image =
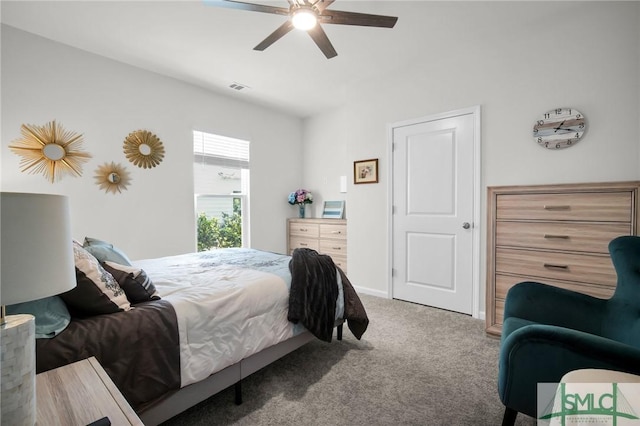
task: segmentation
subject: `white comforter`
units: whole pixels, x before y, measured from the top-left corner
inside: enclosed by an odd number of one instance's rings
[[[287,270],[290,257],[247,249],[229,249],[222,251],[215,251],[136,261],[134,265],[145,270],[163,299],[169,301],[176,310],[180,340],[181,386],[197,382],[265,348],[292,337],[304,329],[289,322],[287,318],[290,277]]]

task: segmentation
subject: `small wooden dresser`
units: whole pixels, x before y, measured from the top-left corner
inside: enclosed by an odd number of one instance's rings
[[[614,182],[608,183],[489,187],[487,199],[488,212],[487,257],[487,284],[486,317],[487,333],[497,335],[501,333],[506,293],[514,285],[523,281],[536,281],[580,292],[602,298],[610,298],[615,288],[617,277],[608,253],[608,243],[619,235],[638,235],[638,201],[640,182]]]
[[[288,219],[287,233],[287,249],[290,256],[295,248],[306,248],[313,249],[324,254],[330,255],[336,265],[340,267],[346,274],[347,270],[347,222],[343,219],[313,219],[292,218]]]

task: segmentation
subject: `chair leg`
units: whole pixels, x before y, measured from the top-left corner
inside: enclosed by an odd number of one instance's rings
[[[515,422],[518,412],[510,408],[506,407],[505,406],[505,410],[503,418],[502,426],[512,426],[516,423]]]
[[[343,328],[343,324],[339,324],[337,328],[337,340],[340,341],[342,340]]]

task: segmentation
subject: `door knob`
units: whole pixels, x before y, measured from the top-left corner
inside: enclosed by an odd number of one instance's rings
[[[464,222],[462,226],[465,229],[469,229],[471,226],[469,222]]]

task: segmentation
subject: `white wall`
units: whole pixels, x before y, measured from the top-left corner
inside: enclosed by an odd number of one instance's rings
[[[286,200],[288,193],[297,185],[302,172],[301,155],[302,121],[298,118],[205,91],[200,88],[82,51],[3,25],[2,30],[2,115],[1,190],[65,194],[70,197],[74,239],[92,236],[112,241],[134,259],[155,257],[195,251],[195,225],[193,199],[193,173],[192,130],[199,130],[251,141],[251,241],[254,248],[286,252],[285,219],[292,214]],[[22,123],[41,125],[55,119],[67,129],[84,134],[84,149],[94,157],[83,167],[82,177],[67,176],[52,185],[44,177],[20,172],[19,159],[7,146],[19,136]],[[122,152],[122,141],[131,131],[144,128],[156,134],[165,145],[166,155],[163,162],[153,169],[141,169],[128,162]],[[112,161],[124,164],[132,175],[132,183],[127,191],[117,195],[103,193],[95,184],[93,176],[98,165]]]
[[[353,176],[353,163],[348,161],[347,150],[350,142],[347,136],[343,131],[347,125],[344,110],[340,109],[322,114],[314,119],[306,120],[303,133],[304,147],[303,157],[304,171],[303,177],[306,188],[311,191],[314,196],[314,203],[306,208],[306,217],[322,217],[323,201],[346,200],[348,193],[340,193],[340,176],[347,176],[348,182]],[[348,205],[345,209],[345,218],[348,213]],[[325,128],[325,123],[329,124]]]
[[[387,295],[389,275],[387,253],[389,158],[386,126],[392,123],[477,105],[482,107],[482,219],[480,224],[482,239],[480,312],[484,312],[486,187],[491,185],[534,184],[631,180],[640,179],[640,128],[637,123],[640,112],[640,2],[544,2],[468,2],[420,3],[416,4],[416,19],[424,19],[425,37],[409,47],[416,51],[415,66],[405,69],[397,69],[395,73],[352,84],[348,103],[339,111],[310,118],[305,121],[305,184],[324,194],[333,194],[334,184],[325,183],[314,162],[335,157],[339,168],[331,170],[331,177],[347,174],[350,182],[347,195],[349,276],[354,285],[372,294]],[[586,115],[591,126],[583,141],[569,149],[554,152],[537,146],[531,135],[534,121],[546,110],[566,106],[576,108]],[[380,184],[353,186],[352,170],[353,160],[380,158]],[[533,19],[543,6],[545,19]],[[431,16],[419,11],[428,4]],[[439,34],[427,33],[436,26]]]

